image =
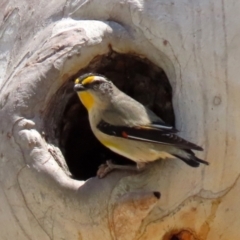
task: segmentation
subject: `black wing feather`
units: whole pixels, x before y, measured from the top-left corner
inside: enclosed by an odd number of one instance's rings
[[[97,126],[98,129],[104,133],[108,135],[125,138],[128,139],[132,140],[148,142],[160,144],[171,145],[184,149],[190,149],[202,151],[203,149],[195,144],[194,144],[183,139],[172,133],[170,129],[169,129],[165,131],[163,129],[159,130],[159,128],[155,128],[148,126],[139,126],[135,127],[121,126],[115,126],[108,123],[104,121],[101,121]],[[173,129],[174,132],[178,130]]]

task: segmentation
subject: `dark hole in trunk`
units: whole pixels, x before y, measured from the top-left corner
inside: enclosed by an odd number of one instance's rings
[[[152,110],[166,122],[174,126],[174,114],[172,104],[172,90],[166,75],[163,70],[148,60],[132,54],[119,54],[115,52],[111,52],[110,54],[102,56],[98,56],[84,69],[83,69],[59,90],[53,102],[56,106],[60,100],[62,102],[58,115],[55,114],[54,119],[58,118],[54,132],[54,137],[59,140],[58,144],[63,153],[70,171],[74,179],[85,180],[96,175],[99,165],[110,159],[114,162],[120,164],[134,164],[133,162],[114,153],[103,146],[94,136],[90,128],[87,112],[79,100],[77,95],[73,90],[73,82],[76,77],[84,73],[93,72],[102,74],[109,78],[120,89],[135,99],[148,107]]]

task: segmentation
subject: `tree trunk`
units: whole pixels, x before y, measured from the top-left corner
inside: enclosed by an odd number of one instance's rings
[[[140,1],[90,0],[82,1],[44,0],[36,1],[24,0],[16,2],[3,0],[0,4],[0,66],[0,143],[0,239],[64,239],[68,240],[111,239],[125,240],[142,239],[185,240],[190,239],[203,240],[208,239],[239,240],[240,210],[239,206],[240,192],[239,134],[238,127],[240,117],[238,80],[240,56],[240,26],[238,20],[240,1],[171,1],[158,0]],[[78,123],[85,121],[86,116],[79,101],[75,102],[75,96],[72,89],[74,77],[83,72],[92,71],[108,72],[115,80],[124,70],[132,72],[127,82],[116,81],[122,89],[126,89],[140,77],[139,86],[145,81],[149,95],[142,94],[139,100],[150,105],[164,115],[167,121],[174,122],[171,111],[171,95],[179,135],[202,146],[205,150],[197,156],[210,162],[210,166],[201,166],[197,169],[191,168],[177,159],[161,160],[149,165],[146,171],[138,174],[124,171],[116,171],[101,180],[93,176],[89,179],[74,176],[73,169],[65,159],[69,152],[74,151],[75,145],[69,144],[69,137],[75,129],[74,121]],[[165,100],[161,97],[157,102],[150,99],[154,89],[149,81],[161,75],[162,86],[159,91],[170,100]],[[85,148],[78,144],[79,162]],[[94,140],[89,139],[91,152],[97,151],[93,144]],[[78,154],[70,154],[68,159],[78,158]],[[171,85],[172,91],[167,84],[165,74]],[[80,136],[83,145],[86,139]],[[82,166],[81,175],[86,170]],[[86,164],[91,164],[90,159]]]

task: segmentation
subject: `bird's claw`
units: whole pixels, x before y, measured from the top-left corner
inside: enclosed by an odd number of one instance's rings
[[[114,170],[112,161],[111,160],[107,160],[105,164],[101,164],[98,169],[97,174],[97,175],[99,178],[103,178],[109,173]]]

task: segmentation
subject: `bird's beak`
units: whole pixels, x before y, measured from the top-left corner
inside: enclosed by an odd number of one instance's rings
[[[74,87],[74,91],[79,92],[88,90],[81,84],[75,84]]]

